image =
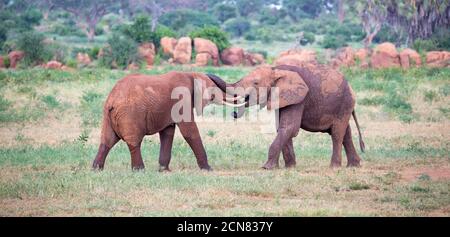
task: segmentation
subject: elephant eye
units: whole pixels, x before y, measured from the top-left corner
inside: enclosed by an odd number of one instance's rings
[[[253,83],[255,86],[259,84],[258,81],[254,81]]]

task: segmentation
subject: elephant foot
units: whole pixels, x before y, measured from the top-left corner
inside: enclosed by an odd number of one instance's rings
[[[340,168],[341,167],[341,163],[337,162],[331,162],[330,167],[331,168]]]
[[[171,172],[171,171],[168,166],[160,166],[159,168],[159,172]]]
[[[97,171],[102,171],[104,167],[104,164],[102,164],[98,162],[94,161],[92,166],[92,170]]]
[[[358,161],[350,161],[352,162],[348,162],[347,167],[361,167],[360,162]]]
[[[202,170],[209,171],[213,171],[213,170],[208,164],[207,166],[201,167],[199,168]]]
[[[289,162],[285,163],[285,167],[286,169],[295,168],[296,164],[296,163],[294,160],[293,162]]]
[[[141,165],[132,166],[132,171],[141,171],[145,170],[145,166],[143,164]]]
[[[262,168],[263,169],[267,170],[271,170],[277,168],[279,168],[279,164],[277,163],[268,161]]]

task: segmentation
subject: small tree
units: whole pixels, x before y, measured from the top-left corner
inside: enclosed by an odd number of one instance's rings
[[[53,0],[52,2],[55,6],[60,8],[72,14],[75,18],[78,26],[83,30],[90,41],[94,40],[96,26],[103,16],[107,14],[110,10],[113,5],[116,1],[112,0],[94,0],[96,1],[88,0]]]
[[[230,43],[228,39],[228,35],[219,28],[212,26],[208,26],[210,27],[205,27],[196,31],[192,32],[188,35],[192,38],[196,38],[197,37],[206,39],[210,40],[216,44],[220,52],[226,48],[230,47]]]
[[[21,50],[25,53],[24,63],[27,65],[36,65],[44,62],[51,59],[51,54],[44,42],[45,37],[41,34],[33,31],[29,31],[22,34],[19,38],[17,42],[17,48]]]
[[[237,37],[243,36],[244,34],[250,30],[251,26],[250,22],[247,19],[243,18],[235,18],[237,19],[232,19],[226,22],[225,26],[225,30]]]
[[[115,34],[110,38],[108,40],[108,46],[104,50],[104,54],[101,59],[100,63],[108,67],[117,66],[123,69],[127,67],[131,63],[137,60],[137,46],[135,42],[131,39],[125,36],[117,35],[119,34]]]

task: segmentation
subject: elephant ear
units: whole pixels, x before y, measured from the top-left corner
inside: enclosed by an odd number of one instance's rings
[[[298,73],[290,71],[283,70],[279,70],[275,69],[272,76],[275,82],[273,83],[269,93],[267,106],[268,110],[273,110],[285,107],[291,105],[301,103],[305,98],[309,90],[308,86]]]

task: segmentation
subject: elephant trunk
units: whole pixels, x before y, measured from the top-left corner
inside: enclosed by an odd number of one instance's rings
[[[236,98],[236,94],[230,94],[230,91],[227,92],[226,88],[229,87],[229,88],[233,88],[237,87],[239,82],[238,82],[231,84],[227,83],[217,76],[212,74],[207,74],[208,77],[216,84],[219,89],[223,91],[226,95],[229,95]],[[248,104],[248,98],[246,97],[245,99],[246,105],[238,107],[238,110],[233,112],[233,114],[232,114],[235,119],[242,117],[245,111],[245,108]]]

